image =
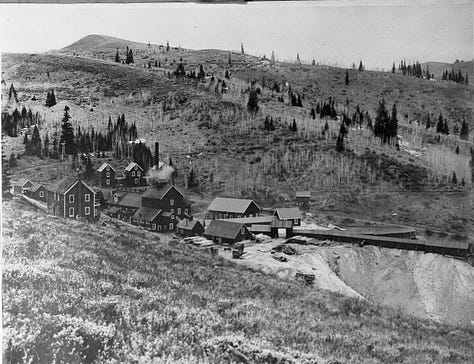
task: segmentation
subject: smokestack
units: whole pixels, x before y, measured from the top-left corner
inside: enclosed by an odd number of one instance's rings
[[[155,150],[154,163],[157,168],[158,168],[159,164],[159,142],[155,142]]]

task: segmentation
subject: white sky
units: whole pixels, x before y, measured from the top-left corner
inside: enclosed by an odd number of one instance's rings
[[[348,66],[360,59],[369,67],[389,68],[394,60],[398,62],[401,58],[429,61],[453,62],[456,58],[468,60],[473,58],[473,22],[474,8],[470,0],[445,1],[441,0],[389,0],[349,1],[340,2],[330,1],[314,2],[250,3],[246,5],[213,5],[189,3],[185,4],[100,4],[48,5],[18,4],[0,5],[0,49],[4,52],[39,52],[61,48],[89,34],[103,34],[131,40],[161,44],[169,40],[171,44],[195,49],[214,48],[238,50],[242,41],[247,53],[270,56],[272,49],[279,59],[294,59],[299,51],[300,58],[307,61],[316,60]]]

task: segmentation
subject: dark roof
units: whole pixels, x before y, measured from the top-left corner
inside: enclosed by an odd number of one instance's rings
[[[115,173],[115,169],[109,164],[104,162],[97,170],[98,172],[102,172],[106,167],[110,167],[110,169],[112,169]]]
[[[310,191],[297,191],[296,193],[296,197],[299,198],[310,198]]]
[[[250,227],[250,231],[253,232],[259,233],[260,232],[271,232],[271,226],[269,225],[253,225]]]
[[[126,166],[125,171],[131,171],[136,165],[140,170],[144,171],[143,170],[137,163],[133,162],[129,163],[127,167]]]
[[[186,220],[181,220],[177,225],[177,227],[186,230],[193,230],[195,226],[199,225],[198,224],[202,226],[202,224],[197,220],[188,220],[184,219]]]
[[[77,178],[67,176],[69,177],[65,177],[50,187],[51,192],[63,193],[69,189],[77,180]]]
[[[29,187],[26,187],[25,189],[32,192],[35,192],[42,187],[44,188],[45,187],[41,184],[37,183],[33,183],[33,185]]]
[[[141,206],[141,194],[133,192],[128,192],[123,195],[119,194],[119,201],[116,203],[114,202],[113,197],[108,199],[107,202],[111,204],[115,204],[122,207],[135,208],[140,208]]]
[[[167,194],[169,190],[174,189],[180,194],[184,197],[184,195],[176,186],[168,184],[165,185],[160,187],[153,186],[148,188],[147,189],[143,195],[143,197],[153,199],[161,199]],[[186,201],[190,204],[186,199],[184,199],[186,204]]]
[[[133,218],[141,220],[151,221],[155,219],[161,212],[163,210],[152,208],[146,207],[142,207],[137,210],[133,216]]]
[[[299,219],[303,218],[301,212],[298,207],[293,207],[291,208],[278,208],[276,209],[274,214],[277,215],[280,220]]]
[[[247,199],[227,198],[216,197],[211,203],[208,208],[209,211],[227,212],[234,213],[244,213],[252,203],[256,205],[260,211],[260,207],[252,200]]]
[[[235,239],[239,233],[240,229],[245,226],[245,225],[224,220],[212,220],[210,224],[206,228],[204,235],[229,239]]]

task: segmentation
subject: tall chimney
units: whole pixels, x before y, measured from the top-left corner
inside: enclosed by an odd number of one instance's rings
[[[155,150],[154,163],[157,168],[158,168],[159,164],[159,142],[155,142]]]

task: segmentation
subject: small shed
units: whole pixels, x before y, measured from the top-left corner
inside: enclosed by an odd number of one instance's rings
[[[23,194],[25,191],[25,189],[33,186],[33,183],[29,180],[25,178],[20,178],[19,180],[13,183],[13,189],[14,193],[19,194]]]
[[[309,206],[311,195],[310,191],[297,191],[296,194],[296,204],[300,207],[306,209],[309,207]]]
[[[240,241],[252,238],[252,234],[244,224],[238,223],[222,220],[212,220],[210,224],[207,227],[204,233],[204,236],[209,239],[220,244],[233,244]]]
[[[24,188],[24,194],[29,197],[36,200],[41,201],[46,203],[47,201],[47,189],[41,184],[37,183],[33,183],[33,185],[29,187]]]
[[[299,208],[297,207],[294,207],[290,208],[277,208],[274,213],[274,217],[275,216],[281,221],[291,221],[293,222],[293,226],[300,226],[301,224],[302,214]]]
[[[204,232],[204,228],[202,224],[197,220],[191,220],[186,218],[186,219],[181,220],[177,225],[177,233],[182,236],[186,237],[195,236],[199,236],[203,234]]]

